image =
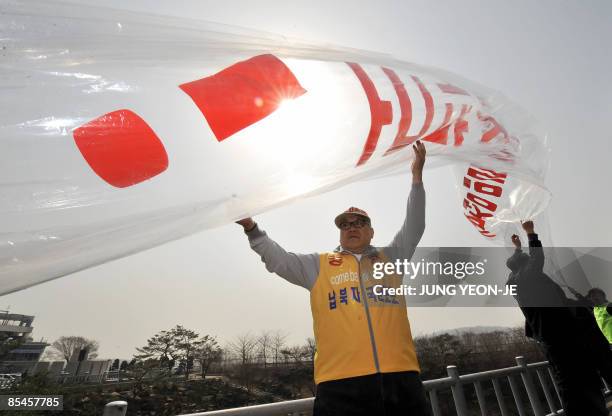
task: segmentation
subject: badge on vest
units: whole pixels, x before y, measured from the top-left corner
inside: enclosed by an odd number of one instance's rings
[[[341,255],[335,253],[333,254],[329,254],[328,257],[328,262],[330,266],[338,266],[342,265],[343,260]]]

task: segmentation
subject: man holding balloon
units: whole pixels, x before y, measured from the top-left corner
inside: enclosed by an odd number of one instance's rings
[[[275,273],[292,283],[309,290],[317,351],[315,356],[314,373],[317,390],[313,415],[353,416],[378,414],[393,415],[407,414],[430,415],[419,373],[419,366],[408,320],[405,298],[401,296],[376,296],[373,292],[374,285],[395,286],[401,283],[402,276],[392,275],[379,280],[372,279],[373,263],[391,260],[391,252],[409,261],[425,229],[425,194],[422,177],[426,154],[425,146],[420,140],[413,144],[414,158],[412,165],[412,185],[407,204],[406,220],[387,249],[377,249],[370,244],[374,235],[371,220],[366,211],[352,207],[341,213],[334,219],[339,231],[340,245],[332,252],[301,254],[288,252],[275,242],[249,217],[237,222],[246,232],[252,249],[260,255],[268,271]]]

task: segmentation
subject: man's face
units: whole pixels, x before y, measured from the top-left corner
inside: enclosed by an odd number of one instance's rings
[[[363,217],[355,215],[347,215],[340,225],[340,243],[343,248],[356,253],[361,253],[370,243],[374,234],[374,230],[370,225]]]
[[[598,306],[603,305],[605,305],[607,302],[606,298],[605,293],[599,290],[594,290],[589,293],[588,297],[594,305]]]

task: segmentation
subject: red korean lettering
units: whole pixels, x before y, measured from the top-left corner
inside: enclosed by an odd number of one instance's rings
[[[474,191],[487,195],[489,195],[497,198],[501,196],[503,189],[501,186],[487,183],[478,181],[474,181],[473,186]],[[472,180],[464,176],[464,181],[463,183],[466,188],[472,189]]]
[[[395,151],[412,143],[417,139],[414,137],[408,137],[407,133],[410,127],[412,119],[412,103],[403,83],[396,73],[392,70],[384,67],[382,69],[389,79],[393,86],[400,104],[400,114],[401,114],[396,135],[390,148],[386,151],[385,155]]]
[[[356,63],[346,62],[356,75],[365,91],[369,103],[371,118],[371,123],[369,132],[361,155],[357,163],[357,167],[367,162],[375,150],[380,136],[383,125],[391,124],[393,117],[391,102],[383,100],[381,100],[374,84],[363,68]]]
[[[481,141],[485,143],[489,142],[496,137],[501,134],[504,139],[508,139],[508,134],[501,124],[498,123],[496,119],[492,116],[488,115],[484,115],[478,111],[477,115],[480,120],[484,122],[487,122],[491,124],[491,128],[483,133],[481,137]]]
[[[497,208],[497,204],[493,202],[469,192],[468,192],[466,196],[466,199],[483,208],[489,211],[494,212],[495,212]]]
[[[489,169],[481,168],[469,167],[467,172],[467,176],[471,177],[478,180],[485,181],[490,180],[502,184],[504,184],[507,177],[507,173],[500,173]]]
[[[434,107],[432,95],[419,78],[415,76],[410,76],[417,85],[424,99],[426,112],[425,121],[420,131],[414,136],[406,136],[412,119],[412,104],[403,84],[395,72],[384,67],[383,70],[393,84],[396,94],[400,103],[401,117],[404,121],[398,125],[398,131],[394,140],[389,149],[385,152],[385,156],[402,148],[411,144],[422,137],[429,129],[433,120],[434,114]],[[432,140],[443,140],[443,137],[433,137]]]
[[[497,185],[489,184],[481,182],[475,182],[474,187],[474,189],[476,192],[492,196],[499,198],[501,196],[502,192],[502,187]]]
[[[470,110],[471,110],[471,106],[463,105],[459,117],[456,121],[454,125],[454,146],[462,146],[464,139],[464,135],[469,129],[468,123],[465,119],[465,117]]]
[[[412,76],[412,78],[418,86],[421,93],[423,97],[425,104],[426,116],[424,124],[422,128],[418,134],[417,133],[417,138],[421,137],[430,127],[434,116],[434,110],[433,99],[431,93],[427,89],[421,80],[417,76]]]
[[[460,88],[449,83],[443,84],[439,83],[438,86],[442,92],[450,94],[467,95],[471,95],[466,91]]]
[[[494,237],[495,235],[486,230],[485,227],[486,224],[485,219],[494,216],[489,213],[484,213],[476,206],[475,206],[465,199],[464,200],[464,207],[471,209],[464,214],[468,221],[474,225],[482,235],[489,237]]]
[[[446,145],[448,140],[448,131],[451,125],[450,120],[452,116],[453,110],[453,105],[449,103],[446,103],[446,110],[444,119],[440,128],[425,137],[421,140]]]

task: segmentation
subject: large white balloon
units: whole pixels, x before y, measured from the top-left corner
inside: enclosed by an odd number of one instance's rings
[[[429,164],[452,163],[461,168],[457,181],[462,197],[453,203],[487,240],[507,234],[504,225],[542,213],[550,197],[543,183],[547,162],[547,147],[523,112],[496,93],[446,71],[402,62],[380,54],[287,41],[266,35],[192,21],[50,2],[7,2],[0,16],[1,46],[0,91],[0,295],[117,258],[208,228],[261,212],[301,196],[320,193],[358,179],[405,170],[412,155],[410,145],[419,138],[427,144]]]

